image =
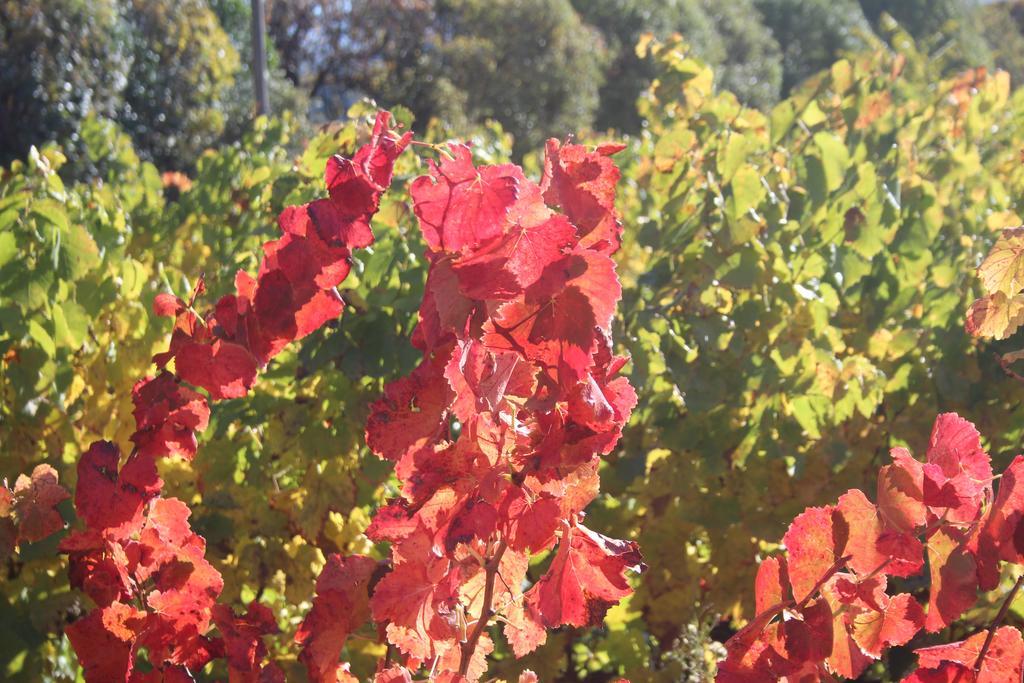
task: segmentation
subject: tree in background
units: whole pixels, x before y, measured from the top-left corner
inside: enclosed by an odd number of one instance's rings
[[[239,56],[239,68],[229,92],[225,99],[226,123],[222,136],[224,142],[239,141],[250,127],[255,107],[255,97],[252,70],[252,19],[251,2],[247,0],[209,0],[210,8],[215,14]],[[267,84],[270,102],[270,113],[280,115],[286,111],[298,119],[296,124],[299,129],[307,128],[305,116],[309,106],[309,99],[305,90],[292,83],[284,72],[279,54],[274,47],[272,40],[267,40],[268,80]]]
[[[51,140],[77,143],[81,122],[90,114],[116,120],[130,133],[141,156],[165,168],[187,169],[202,150],[219,141],[225,129],[227,104],[239,65],[238,55],[205,0],[4,0],[0,8],[0,163],[26,155],[29,147]]]
[[[764,27],[761,16],[752,0],[744,0],[733,2],[718,2],[714,0],[702,0],[702,6],[714,23],[719,39],[711,47],[703,58],[717,67],[718,80],[720,88],[734,92],[744,105],[762,109],[770,108],[780,98],[782,81],[782,55],[779,43]]]
[[[127,9],[127,16],[132,26],[132,64],[124,94],[124,107],[118,119],[135,141],[143,156],[163,168],[180,169],[187,166],[204,149],[219,140],[225,128],[227,99],[239,68],[238,54],[205,0],[132,0]]]
[[[342,119],[354,101],[366,95],[386,106],[402,105],[413,111],[420,129],[439,119],[451,135],[462,135],[484,119],[495,119],[515,136],[517,154],[547,137],[593,126],[633,133],[641,127],[635,101],[651,81],[653,66],[636,55],[636,44],[645,32],[663,38],[678,32],[716,72],[719,87],[733,91],[743,103],[764,110],[842,54],[869,46],[873,32],[891,33],[883,18],[889,14],[946,70],[993,64],[1009,70],[1017,82],[1024,73],[1020,2],[981,5],[972,0],[572,0],[267,0],[272,112],[293,111],[320,122]],[[78,146],[81,122],[87,113],[116,121],[130,134],[141,157],[167,169],[189,170],[206,147],[237,140],[249,129],[253,112],[250,64],[250,9],[248,0],[0,0],[0,162],[24,156],[30,145],[55,140]]]
[[[988,4],[980,8],[980,15],[985,37],[991,47],[994,64],[1010,73],[1012,83],[1015,87],[1024,81],[1024,3],[1016,0],[1009,2]]]
[[[434,3],[428,0],[406,0],[383,2],[371,0],[272,0],[267,7],[268,30],[285,76],[312,99],[311,117],[320,120],[339,119],[360,94],[370,96],[385,104],[401,104],[422,115],[433,114],[433,104],[440,74],[430,46],[436,18]]]
[[[641,119],[636,110],[636,100],[650,82],[654,67],[636,54],[635,46],[643,34],[650,33],[659,38],[666,38],[675,33],[682,34],[697,54],[716,67],[722,87],[732,90],[746,103],[761,107],[771,106],[778,98],[782,81],[780,46],[763,24],[757,8],[751,0],[723,3],[707,0],[575,0],[574,5],[584,21],[600,30],[610,50],[611,57],[600,94],[600,104],[596,121],[598,127],[630,131],[638,131]]]
[[[976,0],[859,0],[866,18],[878,29],[883,14],[888,14],[915,39],[920,49],[934,56],[940,56],[953,68],[970,67],[989,64],[993,57],[986,38]]]
[[[91,111],[103,116],[115,116],[122,102],[121,93],[126,84],[131,58],[126,48],[129,29],[120,12],[117,0],[1,0],[0,5],[0,164],[5,165],[27,153],[29,145],[54,138],[73,139],[86,115]]]
[[[829,67],[845,53],[865,48],[872,30],[856,0],[755,0],[766,26],[782,49],[782,92],[786,94],[809,77]]]
[[[392,2],[325,0],[274,1],[267,23],[286,75],[313,98],[311,116],[322,121],[338,118],[360,95],[369,96],[385,106],[403,105],[413,110],[420,126],[437,116],[456,132],[488,118],[498,121],[515,136],[517,151],[535,147],[542,138],[589,126],[597,107],[605,51],[599,34],[581,21],[568,0],[498,0],[491,2],[472,0],[404,0]]]
[[[651,62],[638,56],[635,47],[643,33],[650,33],[663,38],[675,33],[685,33],[690,44],[701,53],[707,53],[719,37],[712,20],[703,10],[699,0],[574,0],[573,5],[584,21],[600,31],[610,54],[604,82],[599,92],[600,102],[595,123],[601,129],[613,128],[628,131],[639,130],[642,120],[636,109],[636,100],[650,82],[654,72]]]
[[[568,0],[450,0],[438,4],[441,71],[456,90],[466,94],[459,108],[470,122],[492,119],[499,121],[515,138],[514,152],[518,155],[541,144],[547,136],[563,137],[590,125],[598,105],[598,92],[606,59],[603,43],[598,32],[582,22]],[[438,101],[438,111],[451,117],[448,100]]]

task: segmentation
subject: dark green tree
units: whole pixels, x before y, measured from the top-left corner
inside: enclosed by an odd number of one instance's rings
[[[466,94],[463,101],[448,99],[438,101],[438,114],[451,113],[453,104],[463,111],[469,122],[495,118],[514,136],[516,154],[537,148],[548,135],[563,136],[590,126],[596,111],[605,58],[604,46],[599,33],[582,22],[568,0],[450,0],[439,5],[441,75],[449,81],[455,90]]]
[[[118,120],[132,137],[142,156],[153,161],[161,168],[187,169],[202,150],[219,140],[225,128],[227,103],[239,66],[238,54],[205,0],[130,0],[126,16],[132,27],[132,63],[124,93],[124,106]]]
[[[1009,72],[1011,76],[1011,84],[1016,87],[1024,81],[1024,3],[1016,1],[990,4],[980,8],[984,34],[992,52],[995,65]]]
[[[597,126],[632,131],[639,129],[640,120],[634,104],[653,76],[652,66],[636,55],[635,46],[643,34],[650,33],[661,39],[675,33],[682,34],[700,57],[715,67],[719,86],[733,91],[746,103],[762,107],[770,106],[778,98],[782,80],[781,49],[761,20],[761,15],[751,0],[724,2],[707,0],[574,0],[574,5],[586,22],[600,30],[612,54],[600,95],[600,106],[597,117]]]
[[[226,142],[238,141],[251,127],[255,110],[255,98],[252,67],[251,1],[247,0],[209,0],[210,8],[215,14],[239,56],[239,67],[230,90],[225,99],[226,123],[222,138]],[[280,115],[287,111],[294,117],[298,117],[297,125],[299,129],[305,128],[305,117],[309,104],[309,99],[305,92],[289,80],[282,67],[280,55],[274,47],[272,40],[268,40],[268,85],[271,115]]]
[[[888,14],[915,39],[920,49],[940,59],[951,68],[991,64],[992,55],[985,38],[983,24],[976,0],[859,0],[866,18],[877,28],[883,14]]]
[[[708,50],[704,58],[716,67],[716,81],[721,88],[734,92],[744,104],[766,110],[779,99],[782,82],[782,54],[779,45],[762,23],[762,18],[752,0],[738,0],[731,2],[718,2],[714,0],[702,0],[702,6],[714,23],[719,39]]]
[[[434,112],[441,75],[436,46],[437,34],[434,2],[381,2],[374,0],[289,0],[270,2],[268,8],[268,28],[285,77],[311,98],[311,117],[317,121],[342,118],[350,105],[361,96],[370,96],[386,107],[401,104],[413,110],[422,125]]]
[[[297,0],[272,4],[269,27],[286,75],[311,95],[313,119],[339,118],[358,96],[369,96],[386,107],[400,104],[412,109],[421,128],[436,116],[455,134],[484,119],[498,120],[515,137],[517,154],[536,146],[548,135],[562,135],[588,127],[593,122],[606,54],[600,34],[582,22],[568,0],[439,0],[419,2],[380,2],[373,0]]]
[[[865,48],[872,31],[859,5],[857,0],[755,0],[764,22],[781,48],[783,57],[782,90],[784,94],[813,74],[827,68],[845,53]]]
[[[126,84],[131,58],[126,46],[130,28],[124,20],[117,0],[0,0],[0,166],[25,156],[31,144],[39,145],[49,139],[74,139],[82,119],[90,112],[109,117],[116,116],[121,106],[121,93]]]
[[[636,108],[636,100],[653,77],[653,65],[638,57],[635,48],[643,33],[650,33],[662,39],[674,33],[682,33],[700,54],[706,54],[719,37],[712,20],[703,10],[698,0],[667,0],[663,2],[648,0],[574,0],[574,5],[584,21],[601,32],[610,54],[604,82],[599,93],[600,103],[595,122],[598,127],[634,131],[640,129],[641,119]]]

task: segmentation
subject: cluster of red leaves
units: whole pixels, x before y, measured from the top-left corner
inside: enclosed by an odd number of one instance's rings
[[[922,630],[933,633],[946,628],[976,602],[978,591],[991,591],[999,585],[1001,561],[1024,564],[1024,456],[1018,456],[1003,474],[995,496],[989,455],[981,447],[979,434],[971,423],[954,414],[942,414],[935,421],[924,464],[903,448],[892,449],[892,463],[880,468],[875,504],[858,489],[850,490],[833,506],[810,508],[795,518],[783,539],[786,557],[769,557],[761,563],[756,580],[756,617],[727,643],[728,657],[719,667],[718,681],[729,683],[786,680],[831,680],[831,675],[856,678],[889,647],[906,644]],[[1024,663],[1024,641],[1016,627],[993,627],[958,643],[918,649],[918,668],[905,680],[923,683],[957,680],[963,683],[1020,680]],[[909,593],[894,593],[889,584],[927,573],[929,581],[927,608]]]
[[[263,636],[279,630],[272,612],[255,602],[240,617],[230,607],[215,604],[224,584],[217,570],[205,559],[205,541],[190,529],[186,503],[160,496],[163,485],[156,467],[157,458],[175,456],[191,459],[197,450],[196,433],[206,429],[210,414],[206,396],[187,385],[203,388],[213,400],[245,396],[261,368],[291,342],[299,339],[341,314],[342,301],[335,288],[348,275],[351,250],[369,245],[373,239],[369,223],[392,176],[393,163],[411,139],[390,132],[388,113],[379,114],[371,141],[349,159],[336,156],[327,164],[326,179],[330,197],[285,210],[279,219],[283,237],[267,243],[257,277],[238,272],[235,294],[222,297],[204,318],[195,311],[195,298],[205,290],[201,280],[188,303],[168,293],[156,297],[155,312],[176,319],[169,350],[153,358],[162,371],[137,383],[132,392],[135,419],[134,448],[123,464],[119,447],[107,441],[94,442],[79,461],[75,507],[85,526],[62,540],[61,549],[69,555],[71,583],[91,598],[97,607],[65,630],[85,670],[86,681],[184,681],[214,658],[225,658],[232,681],[279,681],[284,676],[274,664],[266,664]],[[40,500],[27,527],[21,511],[19,534],[36,535],[60,522],[44,509],[61,499],[42,480],[37,487],[35,473],[30,486],[35,493],[22,495],[21,480],[15,490],[15,506],[29,494]]]
[[[516,165],[474,166],[469,148],[457,144],[410,187],[414,208],[429,249],[430,271],[413,341],[424,357],[413,373],[388,385],[383,398],[373,405],[366,429],[366,442],[377,455],[394,463],[402,495],[378,511],[367,533],[372,540],[391,542],[391,563],[381,569],[366,557],[333,558],[317,585],[318,596],[300,634],[310,678],[320,682],[345,678],[339,656],[346,636],[371,616],[402,664],[382,663],[376,681],[409,680],[420,667],[428,668],[434,681],[479,680],[493,645],[487,626],[497,617],[514,654],[522,657],[546,641],[546,628],[599,624],[608,608],[630,593],[627,572],[645,568],[635,543],[608,538],[583,526],[583,508],[598,495],[598,460],[613,449],[637,400],[631,385],[618,374],[627,359],[612,354],[611,321],[622,290],[610,256],[618,247],[622,227],[613,203],[619,172],[610,158],[619,147],[588,148],[549,141],[543,179],[535,184]],[[531,556],[549,550],[553,556],[547,571],[524,593]]]
[[[33,543],[41,540],[64,528],[64,521],[55,506],[70,497],[68,492],[58,482],[58,474],[50,465],[40,464],[35,467],[31,476],[19,475],[12,490],[5,484],[0,487],[0,561],[7,559],[19,543]]]

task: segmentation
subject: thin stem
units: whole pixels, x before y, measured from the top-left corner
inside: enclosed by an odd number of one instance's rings
[[[487,627],[493,614],[492,602],[493,603],[495,581],[498,574],[501,559],[507,547],[507,542],[503,538],[485,566],[485,584],[483,602],[480,615],[470,635],[461,646],[462,651],[459,672],[460,676],[466,676],[474,653],[480,638]]]
[[[1014,598],[1024,582],[1024,575],[1018,578],[1013,587],[1005,599],[998,613],[989,627],[987,635],[974,667],[975,674],[979,673],[981,669],[997,628],[1001,624],[1005,617]]]

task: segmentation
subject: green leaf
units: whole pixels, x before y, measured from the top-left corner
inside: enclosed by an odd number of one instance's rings
[[[29,336],[34,340],[47,356],[53,358],[56,354],[56,346],[50,334],[35,320],[30,320],[28,326]]]
[[[756,207],[765,196],[765,189],[760,180],[760,174],[756,168],[750,165],[744,165],[737,170],[730,184],[732,195],[729,202],[729,216],[734,220],[746,214],[751,209]]]
[[[98,267],[101,261],[98,248],[92,237],[84,227],[76,224],[69,227],[66,233],[62,249],[68,268],[68,275],[72,280],[76,280]]]
[[[15,237],[13,233],[9,231],[0,232],[0,267],[2,267],[11,261],[15,256],[17,252]]]
[[[837,190],[843,182],[850,161],[848,151],[844,143],[834,134],[827,132],[820,132],[814,135],[814,142],[819,151],[823,169],[826,187],[829,192]]]
[[[64,208],[60,203],[50,199],[41,199],[33,202],[31,209],[31,213],[35,218],[51,225],[55,227],[62,232],[67,232],[70,224]]]
[[[53,306],[53,316],[55,328],[55,337],[57,342],[73,350],[80,348],[84,342],[89,329],[89,317],[84,308],[76,302],[68,300]]]
[[[790,401],[790,407],[793,416],[804,430],[810,438],[817,439],[821,438],[821,432],[819,431],[820,417],[819,418],[820,402],[817,397],[803,396],[799,396]]]
[[[147,270],[141,263],[132,258],[127,257],[121,265],[121,273],[122,287],[121,296],[127,300],[134,300],[138,299],[147,280]]]

